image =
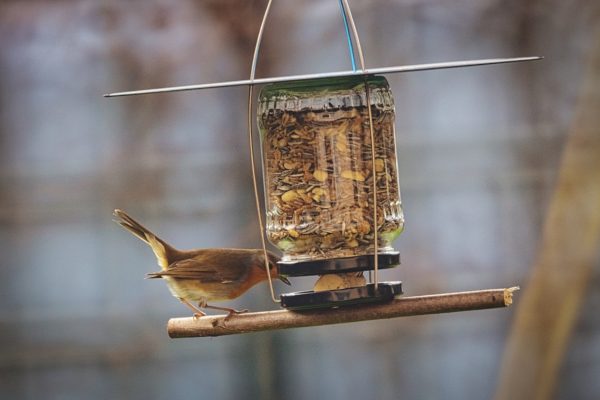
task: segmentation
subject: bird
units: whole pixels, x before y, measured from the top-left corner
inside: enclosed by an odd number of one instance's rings
[[[115,222],[150,246],[162,271],[147,273],[147,278],[161,278],[165,280],[172,295],[193,311],[195,319],[207,314],[200,309],[213,309],[229,312],[228,317],[249,311],[210,305],[209,302],[235,299],[257,284],[268,279],[265,264],[264,249],[203,248],[183,251],[176,249],[161,239],[122,210],[116,208],[113,214],[115,218]],[[267,251],[269,270],[272,279],[278,279],[290,286],[289,280],[284,276],[279,274],[276,264],[280,258],[271,252]]]

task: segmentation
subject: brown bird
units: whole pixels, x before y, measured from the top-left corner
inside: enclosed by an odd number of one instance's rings
[[[199,307],[228,311],[230,315],[247,311],[239,311],[234,309],[209,305],[208,301],[230,300],[240,296],[257,283],[268,280],[265,263],[263,250],[253,249],[238,249],[212,248],[181,251],[174,248],[159,238],[128,215],[123,210],[115,209],[114,214],[117,223],[146,243],[150,246],[157,258],[161,271],[147,274],[147,278],[164,278],[173,296],[193,310],[195,318],[206,314],[191,302],[197,302]],[[273,279],[277,278],[289,285],[287,278],[278,274],[276,263],[280,258],[268,251],[270,274]]]

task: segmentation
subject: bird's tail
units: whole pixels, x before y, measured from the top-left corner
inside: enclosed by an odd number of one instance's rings
[[[113,220],[117,223],[150,246],[157,258],[158,263],[164,271],[170,263],[172,258],[178,251],[157,236],[139,223],[122,210],[115,209],[113,214],[117,219]]]

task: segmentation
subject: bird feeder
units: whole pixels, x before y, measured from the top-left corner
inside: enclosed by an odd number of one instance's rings
[[[279,268],[280,273],[289,276],[320,275],[314,291],[282,295],[282,306],[290,308],[313,307],[390,299],[401,292],[401,283],[380,283],[377,289],[364,283],[363,271],[373,271],[375,254],[380,269],[399,265],[399,253],[393,250],[392,241],[402,232],[404,221],[399,189],[394,127],[394,100],[387,80],[382,76],[351,76],[269,84],[259,94],[257,115],[261,138],[266,204],[266,233],[269,241],[284,253]]]
[[[347,0],[339,0],[353,70],[281,77],[256,78],[255,74],[264,27],[272,4],[269,0],[258,34],[249,80],[244,80],[114,93],[108,97],[240,86],[248,86],[248,131],[254,190],[263,249],[266,253],[265,237],[284,254],[278,265],[280,274],[288,276],[319,276],[312,291],[275,295],[269,267],[265,265],[273,300],[288,309],[333,308],[357,303],[390,301],[403,292],[401,282],[379,282],[378,270],[399,266],[400,258],[392,243],[404,229],[404,218],[399,187],[394,122],[394,99],[385,74],[538,60],[542,57],[529,57],[462,61],[366,69],[358,35]],[[262,148],[265,201],[265,210],[261,211],[253,145],[253,130],[257,121]],[[256,112],[258,121],[253,120],[253,87],[261,85]],[[497,292],[493,292],[487,304],[498,302]],[[470,309],[485,307],[475,301]],[[360,64],[357,68],[354,50],[358,53]],[[460,310],[457,306],[451,305],[447,310]],[[335,316],[335,322],[344,321],[343,317]],[[368,270],[368,281],[363,274]]]

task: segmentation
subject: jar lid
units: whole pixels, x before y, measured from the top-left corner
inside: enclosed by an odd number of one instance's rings
[[[362,255],[360,256],[328,259],[324,259],[290,262],[292,261],[281,261],[277,262],[279,273],[288,276],[304,276],[365,271],[374,270],[374,255]],[[378,253],[378,269],[386,269],[395,267],[400,264],[400,256],[399,252]]]
[[[389,88],[388,80],[384,76],[370,75],[366,76],[351,76],[327,78],[321,78],[298,81],[290,81],[267,84],[262,88],[261,93],[268,94],[292,94],[297,95],[304,92],[307,92],[312,95],[318,89],[330,91],[343,90],[364,90],[365,82],[374,87],[382,87]]]
[[[369,86],[371,107],[394,107],[394,102],[387,79],[382,76],[369,75],[367,76],[353,76],[329,78],[322,78],[309,80],[273,83],[265,86],[260,90],[257,112],[259,116],[275,109],[301,111],[299,110],[328,111],[358,107],[366,106],[366,95],[365,84]]]

